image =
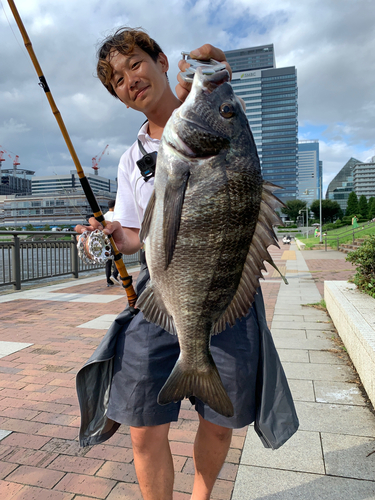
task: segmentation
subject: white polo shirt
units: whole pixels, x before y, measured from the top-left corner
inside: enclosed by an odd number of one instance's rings
[[[114,220],[119,221],[123,227],[136,228],[140,228],[146,208],[154,187],[154,178],[152,178],[146,183],[136,163],[143,156],[139,149],[137,140],[131,147],[123,154],[120,160],[118,168],[118,188],[114,213]],[[138,133],[138,137],[147,153],[159,150],[160,140],[151,138],[147,133],[148,123],[147,121],[141,128]]]

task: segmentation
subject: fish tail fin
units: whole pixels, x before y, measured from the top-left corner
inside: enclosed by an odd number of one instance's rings
[[[159,393],[158,398],[158,403],[162,405],[172,402],[176,402],[191,396],[195,396],[208,405],[216,412],[226,417],[230,417],[234,415],[233,405],[228,396],[220,378],[219,373],[211,355],[209,355],[209,362],[205,365],[204,370],[188,369],[184,368],[183,363],[179,359],[169,377]]]

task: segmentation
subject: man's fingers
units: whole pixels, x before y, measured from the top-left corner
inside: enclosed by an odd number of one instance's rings
[[[181,85],[179,83],[175,88],[176,94],[178,98],[181,102],[184,102],[189,94],[190,90],[188,90]]]
[[[190,57],[197,59],[203,60],[214,59],[221,62],[226,60],[224,52],[220,49],[215,47],[210,44],[204,44],[204,45],[190,52]]]
[[[190,65],[190,63],[188,61],[184,60],[181,59],[178,63],[178,66],[181,71],[185,71]]]
[[[224,52],[220,49],[215,47],[210,44],[205,44],[200,47],[190,52],[190,57],[194,59],[202,60],[206,60],[213,59],[219,62],[224,63],[229,73],[231,80],[232,76],[232,71],[230,66],[226,59]],[[180,71],[177,77],[179,83],[178,84],[175,89],[177,97],[183,103],[191,90],[191,84],[184,81],[181,76],[181,72],[184,72],[190,65],[188,61],[184,60],[180,60],[178,64]]]
[[[74,229],[76,232],[81,233],[82,233],[86,231],[92,231],[95,229],[91,226],[76,225]]]

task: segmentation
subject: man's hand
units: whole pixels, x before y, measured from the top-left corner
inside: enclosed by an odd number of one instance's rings
[[[199,48],[194,50],[190,52],[190,57],[196,59],[201,60],[205,60],[214,59],[219,62],[224,63],[229,73],[231,79],[232,73],[230,65],[226,62],[226,58],[223,51],[209,44],[205,44]],[[184,60],[180,60],[178,65],[181,70],[177,77],[179,82],[175,88],[178,99],[183,103],[191,90],[191,83],[186,82],[182,79],[181,74],[184,70],[190,66],[188,62]]]
[[[105,228],[93,217],[89,219],[89,226],[77,225],[74,230],[79,233],[82,233],[86,231],[93,231],[96,229],[102,230],[106,235],[112,235],[118,249],[122,254],[131,255],[137,252],[142,246],[142,245],[139,239],[139,228],[126,228],[121,226],[120,222],[116,221],[110,222],[106,220],[106,226]]]

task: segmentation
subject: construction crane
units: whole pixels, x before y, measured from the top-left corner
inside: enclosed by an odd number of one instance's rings
[[[4,157],[4,154],[8,154],[7,155],[12,161],[12,157],[0,144],[0,170],[1,172],[2,162],[6,160]],[[14,162],[18,161],[19,157],[20,156],[16,156]],[[20,164],[18,163],[17,163],[18,165]],[[14,166],[14,163],[13,164]]]
[[[5,158],[3,157],[5,152],[4,151],[0,151],[0,171],[1,169],[1,162],[5,161]]]
[[[20,156],[16,155],[14,160],[13,163],[13,168],[14,172],[16,170],[18,165],[20,165],[19,158],[19,157]]]
[[[98,175],[99,163],[101,161],[102,157],[107,149],[108,148],[108,144],[107,144],[100,156],[98,160],[97,161],[97,156],[93,157],[92,160],[92,167],[94,170],[95,175]]]

